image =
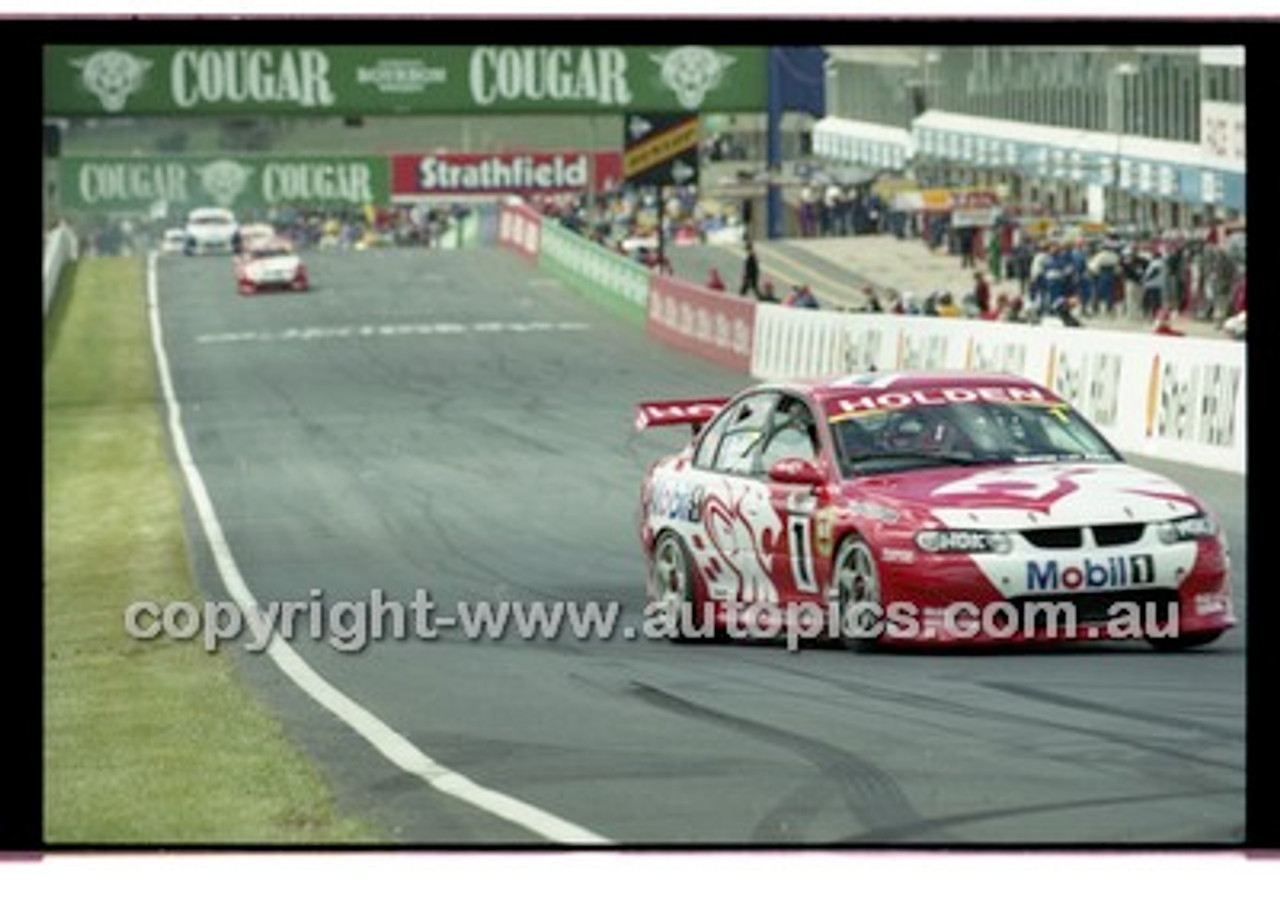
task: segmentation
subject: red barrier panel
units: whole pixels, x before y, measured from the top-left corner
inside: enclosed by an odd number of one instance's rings
[[[498,239],[501,246],[514,250],[531,261],[536,261],[540,247],[541,227],[541,219],[534,211],[524,206],[505,205],[500,209]]]
[[[756,306],[754,301],[711,290],[666,276],[653,275],[650,280],[648,304],[648,335],[684,351],[693,353],[741,372],[750,372]]]

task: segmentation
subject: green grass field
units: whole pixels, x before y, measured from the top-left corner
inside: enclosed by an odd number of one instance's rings
[[[333,796],[315,766],[287,741],[280,725],[239,682],[233,661],[195,643],[135,640],[124,632],[123,611],[133,600],[197,600],[180,509],[180,484],[168,458],[144,299],[144,261],[131,257],[81,260],[64,285],[46,332],[44,372],[44,833],[46,844],[257,844],[377,842],[380,837],[373,825],[338,814]]]

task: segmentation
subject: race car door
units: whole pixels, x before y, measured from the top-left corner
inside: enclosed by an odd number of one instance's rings
[[[783,522],[785,536],[776,559],[773,579],[785,601],[812,601],[820,598],[814,553],[814,517],[820,503],[814,485],[785,483],[768,480],[768,472],[774,464],[784,459],[799,459],[819,466],[819,438],[814,416],[806,401],[798,396],[782,394],[773,409],[762,442],[758,463],[760,476],[765,478],[772,506],[777,517]]]
[[[712,601],[752,604],[777,604],[779,595],[774,579],[776,558],[785,539],[782,522],[774,508],[769,485],[762,476],[760,452],[770,418],[780,396],[774,392],[760,392],[743,397],[727,408],[712,424],[699,443],[693,465],[701,492],[698,533],[694,534],[691,548]]]

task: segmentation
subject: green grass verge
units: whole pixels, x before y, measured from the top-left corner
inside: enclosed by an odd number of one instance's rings
[[[47,844],[362,843],[382,839],[371,824],[337,814],[333,796],[317,768],[288,741],[280,725],[239,681],[231,658],[205,652],[199,642],[137,641],[123,631],[123,610],[134,600],[197,599],[182,522],[178,479],[169,462],[144,301],[144,261],[130,257],[79,261],[58,313],[56,341],[44,349],[44,836]]]

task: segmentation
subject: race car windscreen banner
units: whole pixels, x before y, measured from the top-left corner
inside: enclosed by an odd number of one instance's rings
[[[733,296],[681,281],[673,277],[655,275],[651,279],[648,306],[648,332],[650,336],[684,351],[693,353],[741,372],[750,372],[756,305],[754,301]]]

